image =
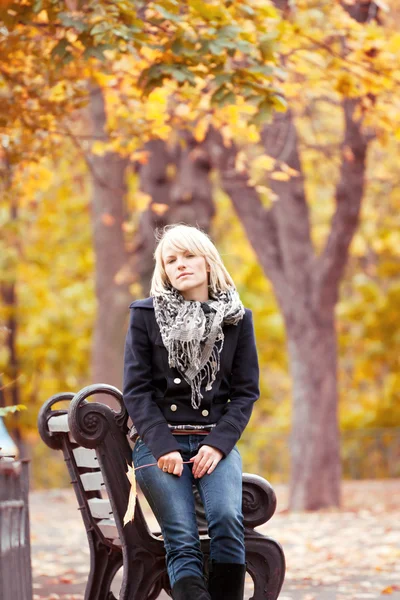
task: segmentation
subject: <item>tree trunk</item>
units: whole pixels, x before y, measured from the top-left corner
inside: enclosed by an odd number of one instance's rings
[[[307,311],[301,319],[298,327],[288,330],[288,346],[293,384],[293,406],[291,455],[290,510],[315,510],[322,507],[340,506],[340,489],[341,471],[337,406],[337,347],[333,313],[326,319]]]
[[[210,230],[212,217],[216,214],[212,196],[212,186],[209,176],[211,166],[206,150],[187,132],[180,132],[179,138],[173,147],[160,140],[155,140],[147,144],[145,148],[149,153],[147,163],[138,167],[141,189],[151,197],[149,208],[142,214],[137,236],[134,253],[131,259],[131,269],[138,274],[144,295],[148,295],[154,266],[153,254],[156,241],[154,233],[156,229],[175,223],[184,223],[188,225],[197,225],[206,232]]]
[[[263,129],[262,138],[266,153],[276,159],[279,164],[286,163],[296,174],[287,181],[272,178],[268,182],[277,199],[270,209],[265,209],[255,189],[249,184],[247,171],[237,172],[235,168],[237,151],[234,145],[226,149],[218,132],[211,131],[207,137],[210,155],[220,170],[222,186],[230,198],[265,273],[270,279],[284,318],[287,332],[289,358],[293,381],[293,413],[292,417],[290,507],[297,510],[307,510],[339,505],[341,468],[339,447],[337,371],[337,348],[334,311],[340,283],[348,258],[350,244],[357,228],[364,189],[365,167],[368,141],[362,132],[362,120],[354,117],[358,99],[343,99],[343,110],[345,126],[341,171],[336,191],[336,209],[324,250],[317,256],[312,246],[309,214],[299,153],[296,128],[291,109],[282,115],[275,115],[271,124]],[[368,1],[371,11],[365,12],[365,1],[352,16],[360,21],[375,17],[374,3]],[[289,13],[291,6],[288,0],[275,0],[275,5],[281,10]]]
[[[96,260],[95,273],[98,308],[93,337],[92,366],[92,382],[110,383],[121,389],[122,383],[123,350],[128,316],[128,306],[133,299],[129,289],[131,283],[140,282],[143,296],[148,295],[154,265],[155,229],[176,222],[198,225],[208,232],[215,211],[209,177],[210,165],[206,154],[190,134],[181,131],[179,142],[172,148],[160,139],[147,143],[148,161],[137,166],[141,189],[150,196],[149,208],[142,215],[134,241],[132,250],[128,253],[124,245],[123,222],[126,215],[124,199],[126,193],[125,178],[128,161],[113,153],[103,156],[91,155],[89,163],[93,179],[93,193],[92,208],[94,244]],[[106,141],[106,114],[103,95],[98,87],[91,89],[91,113],[94,137]],[[105,395],[100,400],[114,406],[114,401]]]
[[[92,198],[93,239],[95,252],[95,284],[98,307],[94,329],[92,352],[92,370],[91,383],[108,383],[121,389],[122,385],[124,339],[127,325],[128,308],[131,298],[129,291],[129,283],[125,280],[119,281],[117,276],[127,262],[122,225],[125,217],[124,197],[126,193],[125,174],[128,161],[113,152],[103,156],[91,155],[90,160],[93,187]],[[96,138],[106,140],[105,128],[106,116],[103,94],[98,87],[91,89],[91,112],[93,133]],[[114,406],[114,401],[109,397],[103,397],[104,401]]]
[[[7,332],[6,337],[6,344],[8,348],[9,358],[9,363],[7,373],[9,381],[5,394],[1,389],[0,396],[1,401],[0,405],[7,405],[6,396],[9,400],[8,404],[13,405],[21,404],[21,398],[19,380],[20,374],[20,366],[17,349],[18,322],[17,317],[18,302],[17,289],[17,270],[15,264],[7,275],[6,281],[2,282],[0,286],[0,293],[4,305],[7,309],[6,316],[5,328]],[[13,437],[18,447],[20,456],[26,456],[25,447],[22,436],[18,413],[13,415],[11,425]],[[12,167],[6,155],[3,179],[4,191],[6,193],[11,190],[12,182]],[[18,221],[18,208],[17,199],[10,197],[9,221],[14,226]],[[0,386],[2,381],[0,378]]]
[[[292,459],[290,508],[298,510],[315,509],[339,505],[341,473],[338,424],[337,355],[334,310],[338,297],[338,289],[347,262],[350,243],[358,226],[360,208],[363,195],[367,141],[361,131],[362,123],[352,117],[358,100],[346,99],[343,103],[345,126],[341,171],[336,191],[336,209],[324,250],[317,257],[311,242],[309,215],[294,120],[290,110],[283,115],[275,115],[273,122],[262,132],[266,153],[285,163],[298,173],[288,181],[270,180],[270,186],[278,197],[269,210],[264,208],[256,191],[248,182],[248,173],[235,171],[236,148],[232,146],[221,152],[222,140],[218,133],[212,132],[208,137],[211,155],[218,156],[222,186],[230,198],[265,273],[271,281],[285,321],[291,372],[293,377],[293,408],[291,446]]]

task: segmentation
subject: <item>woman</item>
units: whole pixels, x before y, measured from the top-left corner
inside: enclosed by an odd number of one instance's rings
[[[157,246],[150,298],[132,302],[130,323],[126,340],[124,370],[124,402],[139,436],[133,451],[134,467],[157,462],[157,466],[137,470],[137,480],[161,527],[166,551],[167,568],[174,600],[238,600],[243,598],[245,571],[245,553],[242,508],[242,472],[241,457],[235,445],[249,421],[254,401],[259,397],[259,374],[251,311],[243,307],[233,282],[216,248],[207,235],[195,227],[176,225],[166,228]],[[193,483],[197,486],[204,506],[211,540],[208,590],[203,575],[203,562],[195,514]]]

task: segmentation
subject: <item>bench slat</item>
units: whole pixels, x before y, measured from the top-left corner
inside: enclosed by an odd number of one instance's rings
[[[117,528],[115,524],[115,520],[113,519],[103,519],[97,523],[97,525],[105,537],[112,540],[119,539]]]
[[[68,433],[69,440],[73,443],[75,443],[74,439],[71,432],[69,430],[68,419],[68,415],[66,414],[64,415],[59,415],[51,417],[48,421],[48,428],[50,433]]]
[[[94,518],[109,519],[112,515],[112,509],[109,499],[105,499],[93,498],[88,500],[89,507],[91,513]]]
[[[80,447],[73,449],[74,458],[78,467],[99,468],[99,464],[94,450]]]
[[[92,473],[87,473],[80,475],[81,480],[85,491],[89,491],[104,490],[104,482],[102,473],[99,471]]]
[[[48,421],[48,428],[51,433],[56,432],[69,432],[68,417],[67,413],[64,415],[52,416]]]

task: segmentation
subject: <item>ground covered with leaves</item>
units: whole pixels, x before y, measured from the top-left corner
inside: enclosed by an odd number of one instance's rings
[[[351,482],[343,483],[343,505],[342,510],[290,514],[285,509],[287,502],[287,490],[285,486],[275,486],[278,498],[278,511],[271,521],[259,530],[278,540],[283,546],[287,562],[287,577],[279,600],[364,600],[388,597],[392,600],[400,600],[400,479],[396,480]],[[84,529],[72,490],[31,492],[31,521],[34,600],[83,600],[89,565],[89,552]],[[252,596],[251,580],[246,583],[246,599]],[[115,583],[114,593],[118,598],[118,579]],[[153,518],[149,515],[149,523],[156,528]],[[167,594],[162,594],[159,600],[168,598]]]

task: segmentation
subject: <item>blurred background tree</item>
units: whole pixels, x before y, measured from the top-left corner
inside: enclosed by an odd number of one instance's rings
[[[399,283],[396,158],[400,132],[397,94],[400,39],[396,29],[398,15],[379,2],[309,4],[269,3],[166,2],[139,4],[135,14],[130,3],[118,2],[112,11],[107,3],[27,3],[24,9],[8,2],[0,47],[7,49],[7,61],[1,61],[3,192],[1,202],[3,238],[1,317],[6,341],[0,353],[7,404],[14,403],[15,389],[31,410],[19,416],[23,439],[34,445],[38,439],[34,425],[38,406],[51,394],[101,380],[121,386],[123,342],[129,301],[148,292],[155,227],[178,221],[197,223],[212,234],[246,304],[254,310],[262,374],[262,395],[242,443],[246,467],[269,477],[286,466],[267,457],[288,452],[275,442],[277,432],[288,433],[293,422],[292,507],[314,508],[339,502],[340,467],[337,420],[335,306],[351,239],[356,229],[362,199],[364,216],[353,243],[336,310],[339,365],[340,426],[345,429],[400,425],[397,397],[399,324],[395,314]],[[337,228],[347,222],[341,215],[351,220],[344,237]],[[273,113],[287,104],[291,108],[280,117]],[[40,445],[35,451],[38,458],[45,451]],[[6,293],[15,290],[12,302]]]

